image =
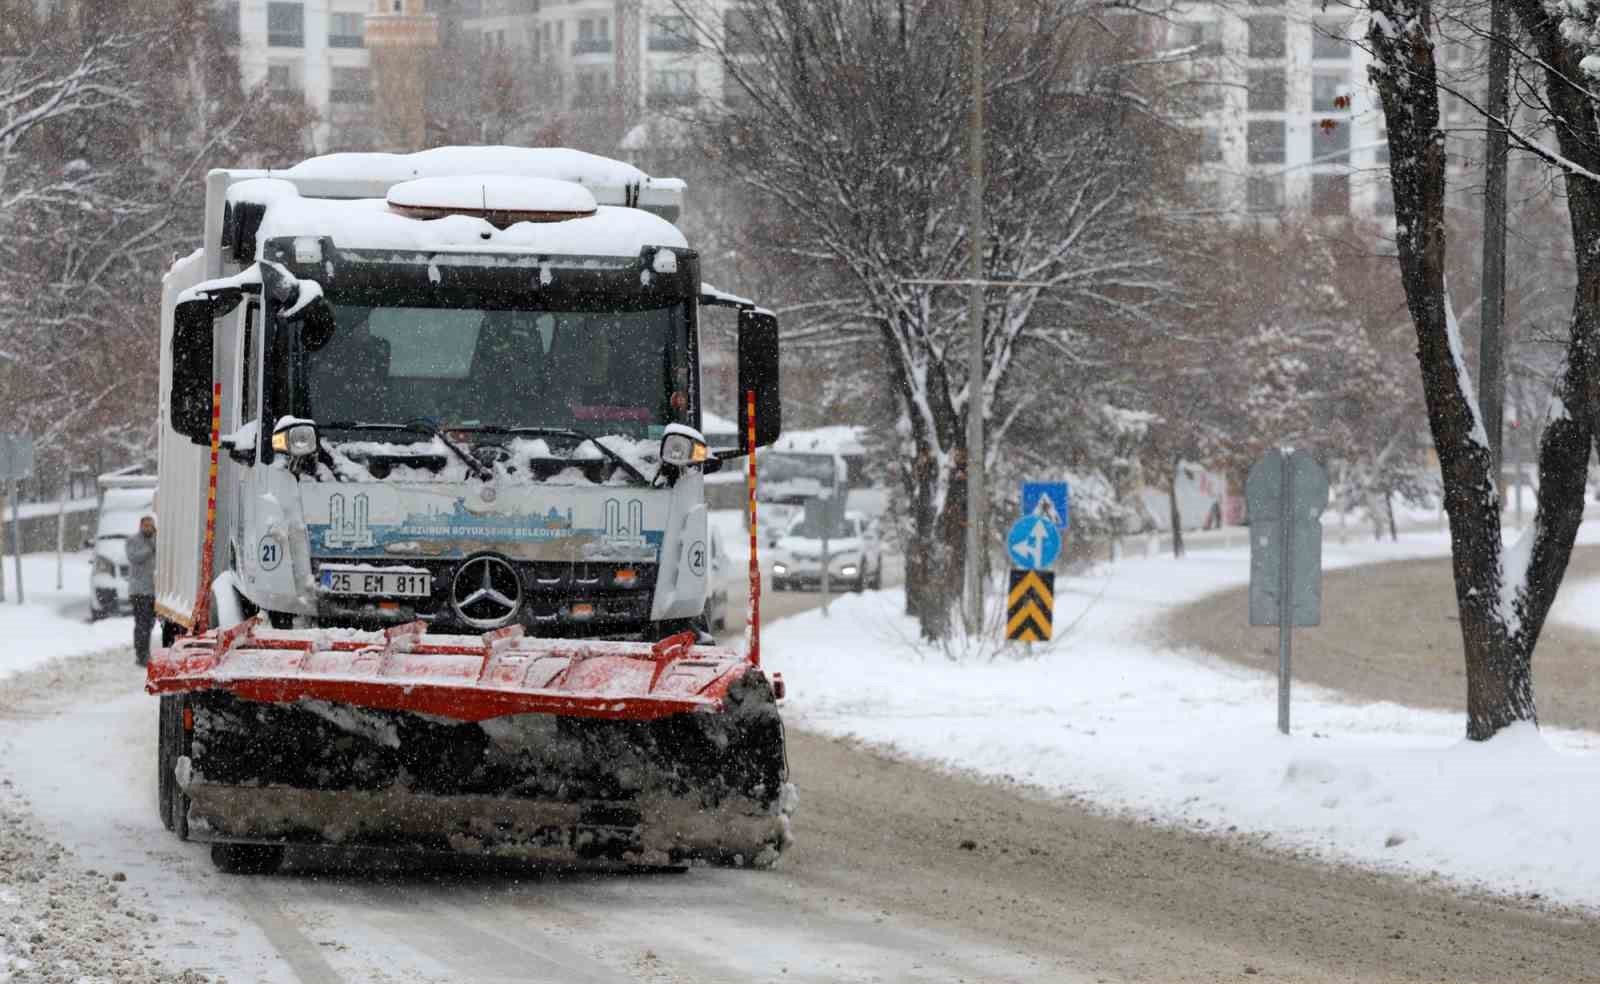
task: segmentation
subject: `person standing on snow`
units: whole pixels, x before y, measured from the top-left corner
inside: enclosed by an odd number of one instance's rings
[[[129,564],[129,596],[134,615],[134,645],[137,665],[145,666],[149,658],[151,635],[155,619],[154,580],[157,530],[154,517],[147,515],[141,518],[138,532],[127,540],[126,551]]]

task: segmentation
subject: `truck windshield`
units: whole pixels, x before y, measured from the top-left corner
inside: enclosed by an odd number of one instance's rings
[[[659,435],[664,424],[689,421],[689,370],[686,308],[683,304],[629,311],[557,310],[489,307],[475,297],[472,306],[371,306],[341,302],[331,297],[337,328],[324,345],[302,353],[297,399],[299,414],[326,422],[398,423],[423,417],[454,429],[548,427],[643,438]]]

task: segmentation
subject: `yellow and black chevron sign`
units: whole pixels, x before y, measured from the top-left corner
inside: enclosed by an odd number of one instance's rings
[[[1052,638],[1053,616],[1053,589],[1054,573],[1050,571],[1020,570],[1013,569],[1010,574],[1007,611],[1008,612],[1006,639],[1021,641],[1048,641]]]

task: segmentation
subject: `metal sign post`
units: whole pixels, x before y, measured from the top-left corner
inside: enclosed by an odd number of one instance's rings
[[[1293,626],[1320,625],[1321,559],[1321,526],[1319,516],[1329,503],[1327,474],[1307,452],[1272,450],[1251,468],[1246,486],[1251,533],[1250,625],[1279,627],[1278,730],[1289,734]]]
[[[11,540],[14,555],[17,603],[22,604],[24,600],[21,557],[23,547],[20,534],[20,499],[18,482],[33,475],[34,447],[32,436],[9,433],[0,433],[0,481],[9,482],[11,517]],[[0,592],[0,601],[4,593]]]
[[[21,606],[24,602],[24,589],[22,571],[22,544],[20,532],[20,496],[18,483],[14,478],[11,482],[11,496],[12,502],[11,527],[16,587],[16,603]]]

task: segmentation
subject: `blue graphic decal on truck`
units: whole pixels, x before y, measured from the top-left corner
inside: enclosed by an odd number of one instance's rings
[[[452,558],[487,550],[526,560],[602,560],[655,562],[663,536],[662,531],[643,530],[645,508],[642,499],[606,499],[603,506],[605,528],[590,529],[576,526],[572,507],[563,510],[555,506],[528,512],[473,512],[462,497],[455,498],[450,509],[412,512],[396,523],[373,523],[368,494],[334,494],[329,499],[329,523],[308,525],[314,549],[321,556],[404,556]]]

